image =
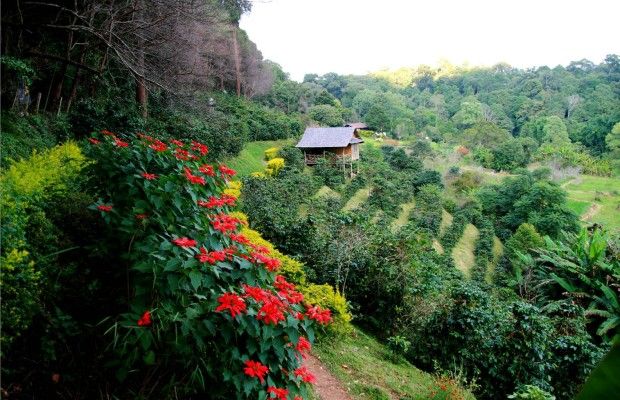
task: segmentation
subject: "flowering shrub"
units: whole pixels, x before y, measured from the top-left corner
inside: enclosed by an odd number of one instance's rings
[[[303,295],[277,271],[283,262],[271,256],[267,248],[252,243],[240,230],[244,221],[229,212],[237,199],[225,193],[227,183],[235,172],[223,165],[207,164],[208,149],[200,143],[173,141],[163,142],[145,135],[130,143],[105,130],[97,142],[91,141],[92,155],[96,162],[93,173],[100,178],[100,192],[106,195],[91,207],[103,217],[118,234],[118,239],[126,242],[129,264],[129,311],[119,316],[109,331],[113,338],[110,345],[117,357],[110,365],[116,368],[117,378],[122,381],[133,380],[145,386],[156,372],[161,382],[168,381],[161,390],[185,390],[190,394],[209,390],[210,398],[298,399],[307,397],[307,385],[314,380],[301,366],[304,355],[314,338],[316,325],[327,325],[331,320],[331,310],[305,302]]]

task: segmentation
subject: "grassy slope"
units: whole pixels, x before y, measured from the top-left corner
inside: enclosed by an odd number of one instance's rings
[[[292,143],[290,139],[285,140],[271,141],[258,141],[247,143],[239,154],[239,155],[233,158],[226,160],[226,164],[230,167],[236,170],[240,177],[249,175],[253,172],[261,171],[265,168],[266,164],[264,160],[264,151],[272,147],[280,147]]]
[[[342,210],[345,211],[351,211],[361,206],[369,197],[372,188],[362,188],[357,191],[347,202],[344,206]]]
[[[446,231],[451,225],[453,220],[453,216],[448,212],[444,209],[442,211],[442,218],[439,231],[439,235],[441,238]]]
[[[488,263],[486,272],[485,277],[485,281],[488,283],[492,283],[495,272],[495,268],[496,268],[501,258],[504,253],[504,247],[500,239],[496,235],[493,240],[493,246],[492,251],[493,259]]]
[[[401,210],[397,218],[392,221],[391,228],[392,232],[397,232],[401,228],[409,221],[409,217],[415,205],[415,201],[411,201],[413,202],[405,203],[400,205]]]
[[[479,231],[473,224],[467,224],[463,233],[463,234],[453,249],[452,256],[456,267],[463,272],[465,276],[469,278],[471,269],[475,263],[475,258],[474,251],[476,242],[479,236]]]
[[[371,337],[356,329],[353,334],[336,340],[331,339],[315,345],[314,352],[334,376],[343,383],[355,400],[376,400],[401,399],[405,400],[457,398],[473,399],[472,395],[443,378],[439,383],[438,378],[419,370],[404,360],[391,357],[389,350]],[[448,391],[454,391],[454,397],[448,397]],[[442,392],[440,387],[442,384],[447,386],[446,390]],[[438,392],[434,397],[431,392]]]
[[[601,207],[597,212],[585,221],[591,223],[595,222],[603,225],[611,230],[620,230],[620,178],[616,177],[599,177],[583,175],[564,186],[569,198],[569,205],[578,215],[582,215],[588,211],[591,205],[597,204]]]

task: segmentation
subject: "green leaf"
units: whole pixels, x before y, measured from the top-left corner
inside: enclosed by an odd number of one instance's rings
[[[189,276],[191,283],[194,288],[194,289],[198,289],[200,287],[202,280],[203,275],[201,272],[197,271],[190,271]]]
[[[154,365],[155,361],[155,352],[152,350],[151,350],[143,357],[144,363],[147,365]]]

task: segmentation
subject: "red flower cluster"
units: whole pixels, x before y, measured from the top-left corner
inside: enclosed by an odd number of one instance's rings
[[[190,159],[190,153],[186,150],[180,148],[176,148],[174,152],[174,156],[178,159],[184,161],[186,161]]]
[[[249,245],[255,252],[263,254],[267,254],[271,251],[267,247],[253,243],[249,243]]]
[[[101,130],[101,132],[103,135],[114,137],[117,136],[112,132],[108,130],[105,129]]]
[[[262,385],[264,382],[264,377],[269,371],[268,367],[259,362],[251,360],[247,360],[244,364],[245,364],[244,373],[251,377],[257,377],[260,381]]]
[[[246,311],[246,305],[243,298],[234,293],[225,293],[218,298],[218,302],[221,304],[214,310],[217,312],[222,312],[228,310],[233,318],[238,315]]]
[[[167,145],[163,142],[159,140],[155,140],[148,146],[152,149],[158,152],[162,152],[167,150]]]
[[[303,300],[303,295],[295,290],[295,285],[288,282],[286,280],[283,276],[276,276],[276,280],[274,285],[278,291],[279,294],[286,299],[289,303],[294,304],[301,303]]]
[[[310,351],[311,349],[311,344],[305,337],[301,336],[298,341],[297,345],[294,348],[304,356],[306,352]]]
[[[183,238],[178,238],[171,241],[176,245],[180,247],[195,247],[197,244],[196,240],[190,239],[186,237],[181,237]]]
[[[331,310],[327,309],[323,310],[320,306],[306,306],[306,314],[308,318],[316,321],[321,324],[326,325],[331,322]]]
[[[216,196],[211,196],[208,201],[200,200],[196,203],[201,207],[210,208],[221,207],[225,205],[234,206],[235,204],[236,198],[232,196],[224,194],[220,198],[214,197]]]
[[[151,315],[150,311],[145,311],[142,316],[141,316],[137,322],[138,326],[142,327],[146,326],[150,326],[152,324]]]
[[[208,263],[212,265],[219,261],[224,261],[229,256],[225,250],[208,252],[204,247],[200,247],[200,254],[196,255],[196,258],[202,263]]]
[[[286,308],[285,304],[281,300],[270,294],[268,294],[268,298],[259,310],[256,316],[256,320],[262,321],[266,324],[272,324],[276,325],[280,321],[286,320],[283,312]]]
[[[194,184],[205,185],[206,183],[205,178],[200,176],[194,175],[192,174],[190,169],[186,167],[184,167],[184,173],[188,181]]]
[[[219,171],[220,171],[222,175],[232,176],[236,175],[236,171],[227,167],[227,166],[223,164],[219,166]]]
[[[295,376],[300,377],[301,377],[302,381],[307,383],[311,383],[312,384],[316,382],[316,380],[315,376],[308,371],[305,366],[301,366],[303,367],[297,368],[294,372]]]
[[[248,297],[259,303],[262,303],[268,300],[270,296],[270,293],[259,287],[250,286],[243,283],[243,288],[245,293],[245,297],[248,298]]]
[[[148,214],[144,213],[140,214],[136,214],[136,219],[141,220],[143,220],[147,218],[148,216]]]
[[[241,221],[238,219],[227,214],[219,214],[214,217],[211,221],[213,228],[225,234],[236,230]]]
[[[147,180],[153,180],[157,179],[158,176],[155,174],[144,172],[140,175]]]
[[[275,395],[273,398],[280,400],[287,400],[288,392],[288,390],[284,388],[279,388],[271,386],[267,389],[268,394],[269,393]]]
[[[203,164],[203,165],[199,167],[199,171],[204,174],[208,176],[215,176],[215,174],[213,166],[207,164]]]
[[[95,138],[88,138],[88,140],[91,144],[95,145],[100,144],[100,140],[99,140]]]
[[[119,147],[128,147],[129,145],[129,143],[122,140],[117,137],[114,137],[114,141],[116,146]]]
[[[249,239],[244,235],[242,234],[230,234],[229,236],[232,241],[242,244],[247,245],[251,244],[250,243]]]
[[[208,147],[205,145],[201,143],[194,141],[192,141],[192,144],[191,149],[197,151],[203,156],[205,156],[208,152]]]
[[[170,139],[170,143],[180,147],[183,147],[184,145],[185,144],[181,141],[176,139],[172,139],[171,141]]]
[[[100,205],[96,208],[98,208],[98,210],[105,212],[110,212],[112,210],[113,206],[111,205]]]
[[[261,253],[254,253],[253,255],[256,260],[256,261],[260,262],[264,264],[267,270],[272,272],[277,270],[281,265],[281,261],[275,258],[272,258],[265,255]]]

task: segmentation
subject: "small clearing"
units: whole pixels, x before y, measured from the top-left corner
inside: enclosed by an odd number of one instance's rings
[[[439,230],[439,237],[442,237],[443,235],[446,231],[451,225],[453,220],[453,216],[448,212],[444,209],[442,209],[442,218]]]
[[[492,283],[496,268],[500,260],[504,253],[504,247],[500,239],[496,235],[493,240],[493,244],[492,253],[493,257],[491,261],[488,263],[487,268],[485,275],[485,281],[488,283]]]
[[[453,249],[452,253],[452,257],[456,267],[469,279],[471,275],[471,269],[475,263],[475,256],[474,251],[476,242],[479,236],[479,231],[473,224],[467,224],[463,233],[463,234]]]
[[[342,211],[351,211],[356,209],[360,207],[369,197],[373,188],[367,187],[358,190],[347,202],[342,209]]]
[[[341,198],[340,194],[329,187],[325,185],[318,190],[314,196],[314,198]]]
[[[413,202],[405,203],[400,205],[401,210],[397,218],[392,222],[391,227],[391,231],[395,233],[396,232],[405,225],[407,224],[410,215],[416,203],[412,201]]]
[[[271,141],[256,141],[247,143],[238,155],[235,157],[225,160],[225,162],[228,166],[237,171],[239,177],[247,176],[254,172],[260,172],[265,168],[266,164],[264,151],[270,148],[275,147],[281,148],[282,147],[292,143],[288,138],[283,140]]]
[[[432,246],[437,252],[438,254],[443,255],[444,253],[444,249],[440,242],[436,239],[433,239]]]

